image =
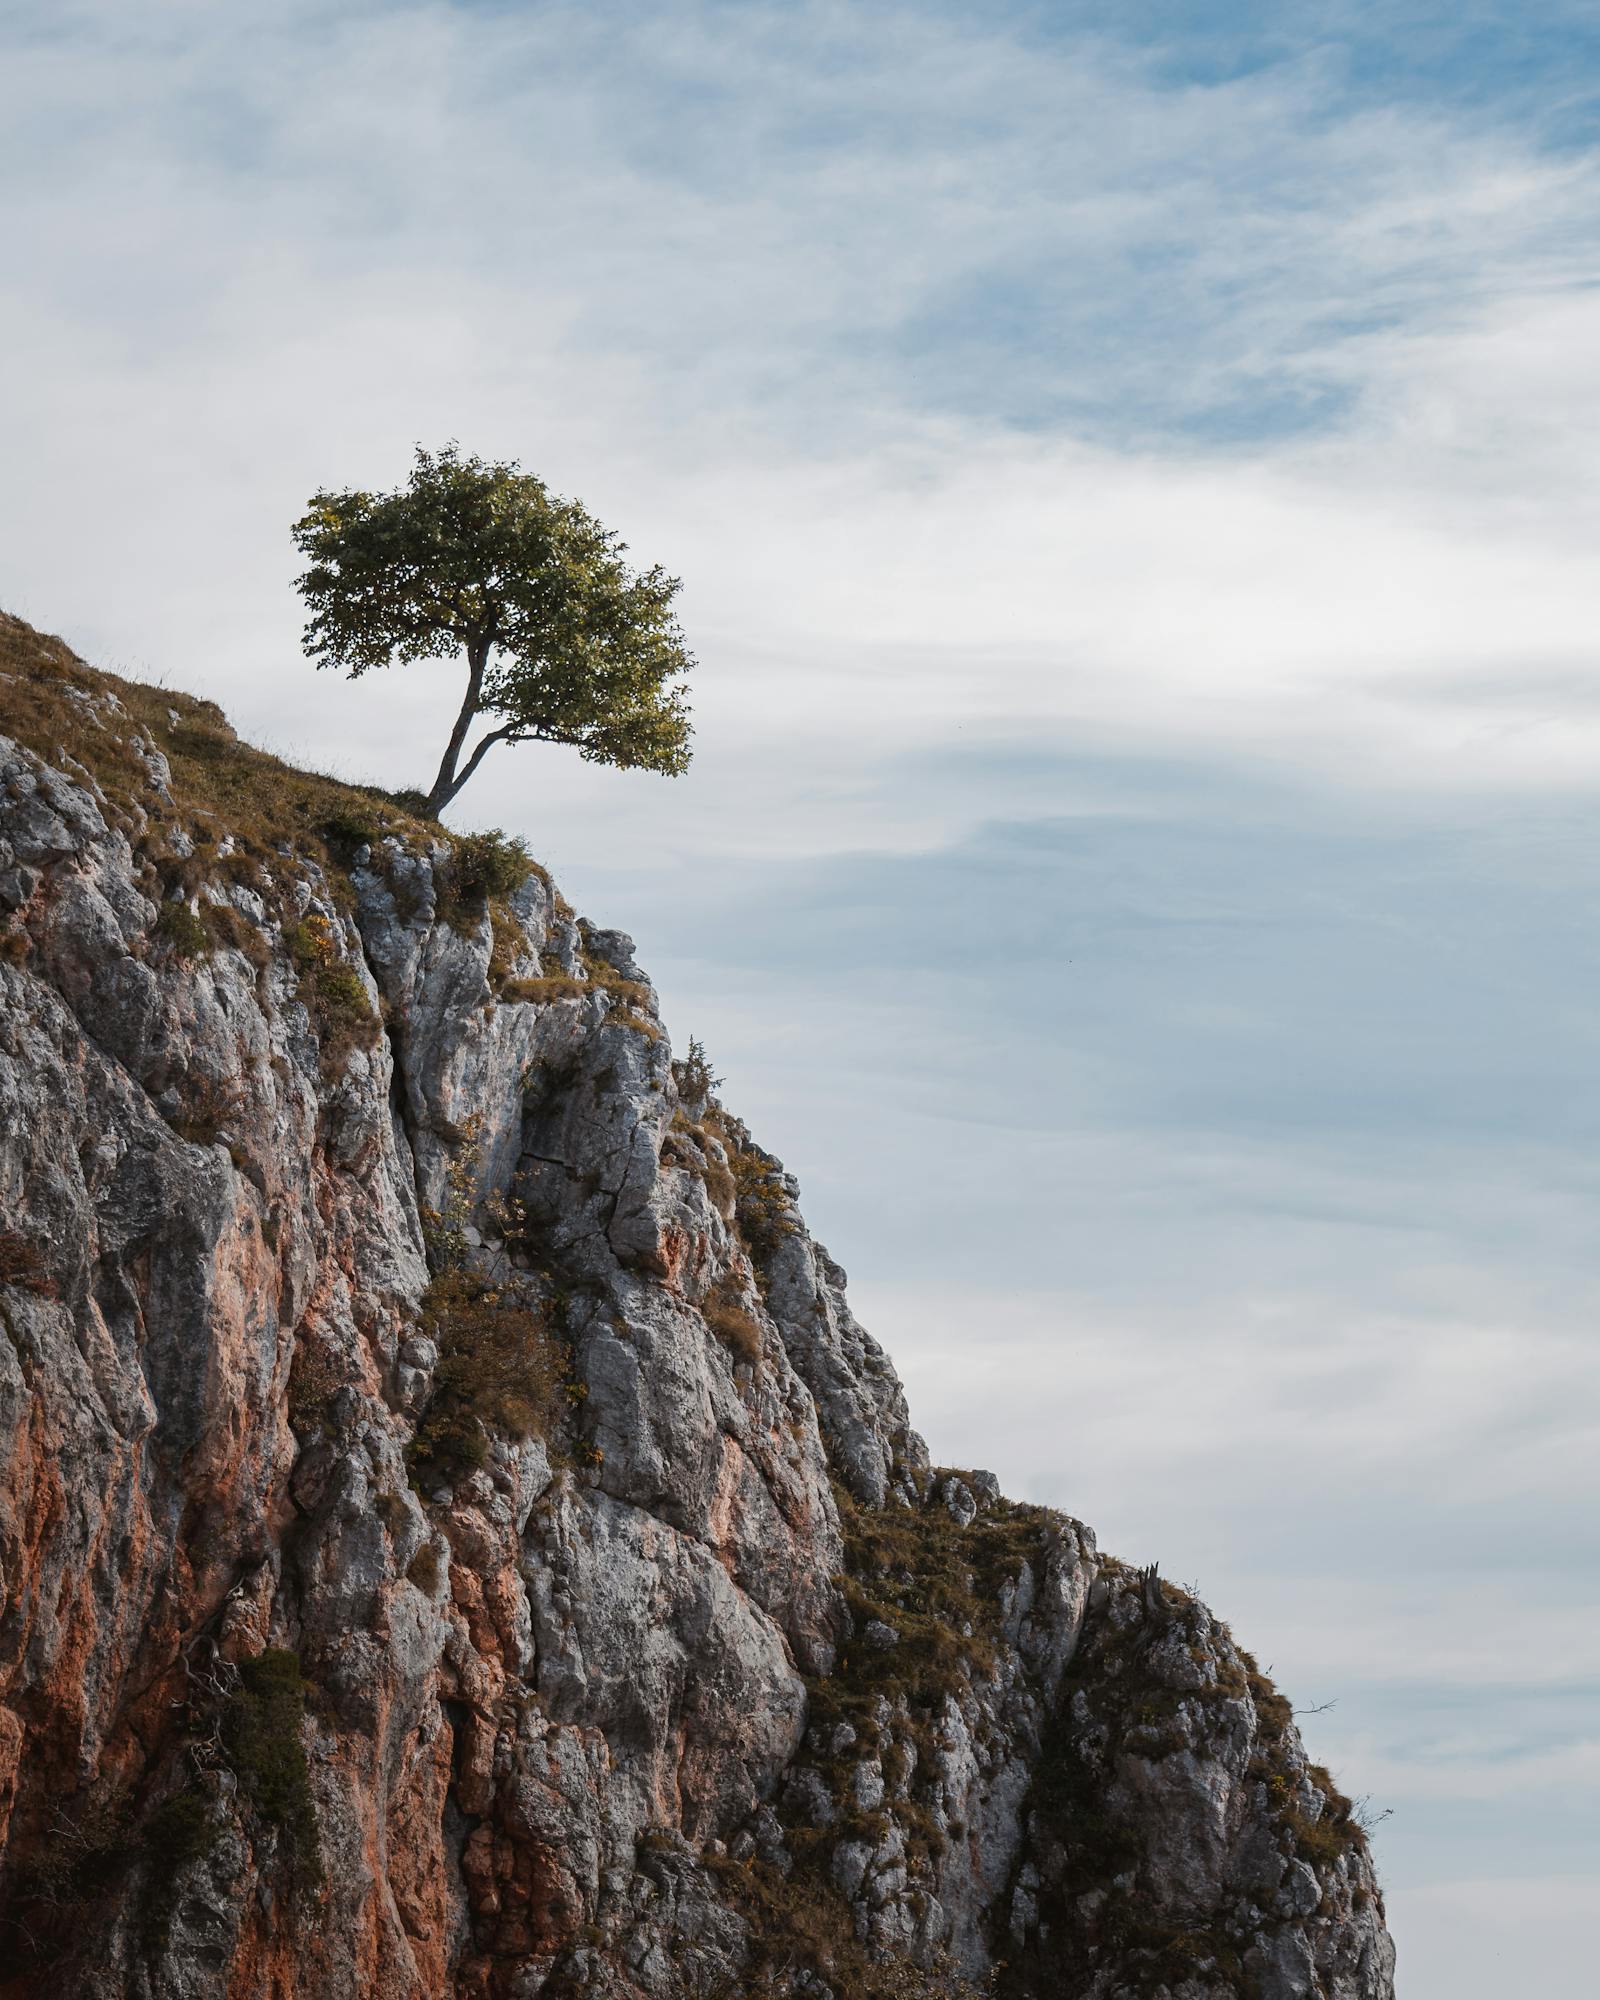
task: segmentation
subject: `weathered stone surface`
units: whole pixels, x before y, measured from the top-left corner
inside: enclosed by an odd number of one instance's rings
[[[252,837],[201,781],[244,753],[208,706],[98,677],[16,621],[0,621],[0,719],[27,714],[0,748],[0,1994],[238,2000],[604,1995],[954,1993],[1006,1961],[1002,1992],[1390,2000],[1392,1958],[1363,1840],[1276,1696],[1203,1606],[1102,1558],[1082,1524],[1003,1501],[992,1475],[932,1470],[892,1366],[849,1311],[843,1272],[809,1236],[782,1166],[676,1068],[629,938],[576,920],[537,870],[492,909],[459,890],[450,841],[348,793],[329,841]]]

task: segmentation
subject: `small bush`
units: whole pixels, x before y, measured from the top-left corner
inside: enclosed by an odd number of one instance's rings
[[[489,908],[492,930],[492,943],[488,974],[491,990],[502,995],[519,959],[527,950],[526,936],[513,914],[501,901],[491,901]]]
[[[381,836],[381,829],[372,814],[359,806],[351,804],[338,806],[321,824],[320,831],[330,851],[340,862],[347,866],[361,848],[373,845]]]
[[[189,959],[205,955],[211,948],[211,936],[205,924],[185,902],[175,900],[162,903],[155,920],[154,934],[180,958]]]
[[[129,1860],[132,1819],[126,1796],[99,1789],[55,1802],[51,1807],[49,1833],[20,1864],[13,1859],[5,1899],[0,1905],[0,1967],[48,1969],[51,1977],[38,1987],[22,1982],[22,1991],[59,1992],[59,1973],[81,1941],[86,1911],[105,1894]]]
[[[521,839],[504,835],[498,828],[456,838],[438,876],[442,912],[456,928],[475,926],[491,898],[507,896],[520,886],[531,871],[532,861]]]
[[[214,949],[230,949],[239,952],[259,972],[271,962],[271,948],[261,928],[233,904],[224,902],[203,905],[202,919]]]
[[[371,1006],[365,986],[353,968],[340,964],[319,967],[314,977],[315,1008],[324,1031],[323,1038],[343,1053],[356,1046],[369,1046],[377,1039],[378,1019]]]
[[[704,1044],[696,1038],[691,1038],[685,1056],[672,1063],[673,1077],[681,1100],[688,1105],[707,1105],[724,1081],[712,1071]]]
[[[725,1277],[702,1304],[701,1311],[707,1325],[738,1362],[759,1368],[763,1351],[763,1333],[760,1324],[743,1303],[736,1286]]]
[[[1258,1669],[1247,1654],[1246,1659],[1247,1685],[1256,1712],[1258,1737],[1266,1744],[1275,1745],[1282,1741],[1292,1725],[1293,1713],[1291,1704]]]
[[[729,1170],[734,1188],[734,1217],[741,1236],[757,1265],[769,1256],[797,1228],[780,1166],[755,1145],[742,1121],[720,1110],[717,1117],[728,1144]]]
[[[538,977],[510,979],[502,989],[502,998],[507,1001],[540,1004],[585,997],[595,989],[589,982],[562,975],[545,975]]]
[[[189,1143],[208,1146],[216,1142],[225,1128],[237,1117],[242,1101],[242,1091],[236,1082],[192,1072],[186,1079],[186,1098],[181,1110],[168,1121],[177,1136]]]
[[[303,1336],[296,1343],[292,1359],[288,1390],[288,1412],[292,1427],[298,1432],[332,1432],[334,1400],[346,1381],[329,1348],[318,1338]]]
[[[286,948],[301,977],[299,996],[313,1018],[324,1063],[337,1068],[354,1048],[374,1045],[381,1025],[370,1003],[365,986],[354,968],[342,959],[340,938],[335,928],[323,914],[314,911],[284,932]]]
[[[560,1386],[566,1371],[566,1352],[549,1331],[545,1313],[505,1295],[498,1287],[473,1273],[451,1267],[434,1278],[423,1299],[423,1325],[439,1349],[433,1392],[407,1454],[415,1476],[437,1469],[444,1474],[487,1463],[491,1435],[496,1432],[518,1439],[551,1434],[560,1412]]]
[[[304,1879],[321,1880],[318,1823],[301,1736],[306,1690],[297,1654],[286,1649],[269,1649],[239,1665],[239,1688],[229,1699],[223,1715],[223,1742],[230,1762],[259,1819],[278,1830],[287,1851]]]
[[[619,1027],[641,1034],[652,1043],[661,1040],[661,1029],[656,1023],[630,1006],[625,1005],[611,1008],[606,1018],[606,1025]]]
[[[1352,1850],[1366,1847],[1366,1834],[1355,1814],[1353,1802],[1337,1787],[1324,1765],[1311,1765],[1307,1774],[1324,1798],[1324,1810],[1315,1819],[1291,1803],[1282,1803],[1282,1795],[1270,1786],[1278,1805],[1278,1820],[1290,1834],[1301,1858],[1315,1865],[1333,1863]]]
[[[338,936],[328,918],[319,912],[313,911],[296,923],[285,928],[284,941],[292,962],[300,973],[304,975],[332,962],[338,953]]]
[[[141,1840],[147,1871],[140,1913],[140,1935],[146,1951],[158,1953],[165,1948],[178,1901],[181,1872],[213,1851],[218,1829],[206,1800],[197,1792],[186,1788],[163,1801],[144,1828]]]
[[[417,788],[400,788],[385,795],[395,807],[412,817],[426,822],[434,820],[430,811],[427,793]]]

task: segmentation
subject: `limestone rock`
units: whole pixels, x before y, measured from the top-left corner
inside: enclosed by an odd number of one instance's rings
[[[1308,1765],[1285,1704],[1204,1606],[1102,1556],[1082,1523],[1003,1499],[991,1474],[933,1470],[890,1362],[850,1313],[844,1274],[808,1233],[783,1166],[679,1073],[629,938],[577,920],[537,868],[499,899],[474,898],[452,839],[376,798],[287,772],[238,743],[210,705],[114,681],[14,620],[0,621],[0,1959],[17,1996],[525,2000],[542,1993],[668,2000],[715,1991],[849,2000],[879,1960],[908,1994],[956,1994],[999,1973],[1001,1994],[1390,2000],[1392,1957],[1363,1834],[1326,1773]]]

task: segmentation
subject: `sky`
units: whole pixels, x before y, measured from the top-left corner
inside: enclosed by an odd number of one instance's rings
[[[733,1104],[792,1169],[941,1462],[992,1466],[1012,1493],[1079,1513],[1115,1551],[1198,1587],[1303,1706],[1309,1745],[1374,1812],[1404,2000],[1582,1991],[1600,1849],[1597,1335],[1600,1294],[1600,14],[1564,0],[1435,4],[860,4],[536,4],[10,0],[0,29],[0,601],[107,666],[213,695],[252,738],[342,775],[399,785],[430,773],[454,682],[420,666],[350,686],[304,662],[288,525],[316,487],[398,483],[417,439],[521,460],[683,578],[699,754],[682,780],[592,770],[549,750],[496,751],[454,816],[523,833],[582,909],[635,935],[677,1040],[705,1039]]]

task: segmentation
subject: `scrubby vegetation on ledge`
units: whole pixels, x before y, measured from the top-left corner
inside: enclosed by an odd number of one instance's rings
[[[564,1344],[550,1330],[550,1305],[529,1300],[467,1271],[453,1268],[434,1277],[423,1300],[422,1327],[438,1348],[432,1395],[407,1452],[417,1482],[434,1473],[449,1474],[487,1463],[493,1434],[519,1439],[551,1436],[563,1410],[563,1383],[570,1373],[570,1358]]]
[[[356,786],[293,766],[240,740],[216,704],[174,690],[129,680],[88,667],[61,643],[0,612],[0,675],[6,675],[4,728],[93,783],[111,820],[129,834],[162,902],[186,902],[213,872],[260,890],[271,883],[274,866],[288,852],[341,868],[358,848],[389,835],[416,846],[440,838],[443,830],[378,788]],[[170,806],[151,795],[147,752],[164,755],[171,773]],[[103,722],[85,696],[114,696],[126,718],[126,728]],[[185,949],[204,950],[199,934],[173,916],[165,919],[173,942]]]

